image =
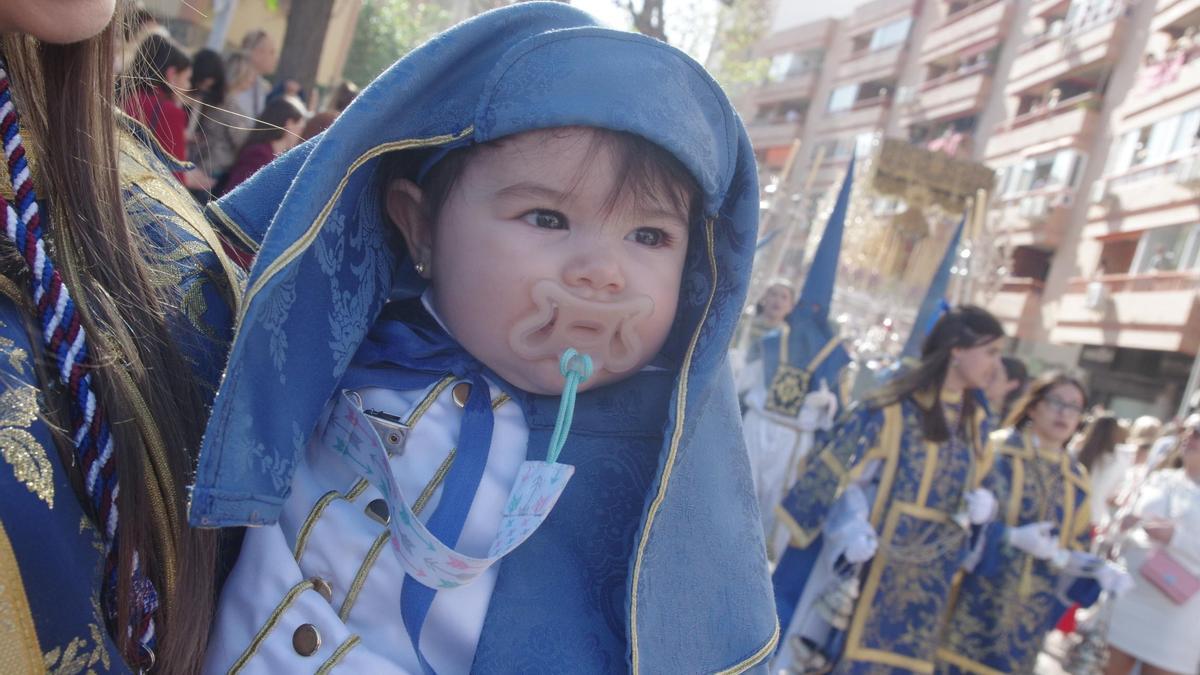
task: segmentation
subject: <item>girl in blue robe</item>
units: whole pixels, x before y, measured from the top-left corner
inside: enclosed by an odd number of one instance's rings
[[[937,644],[937,631],[955,575],[969,554],[969,525],[991,511],[990,494],[977,490],[985,414],[975,395],[999,369],[1003,330],[994,317],[980,308],[965,306],[949,310],[937,322],[924,342],[920,363],[853,408],[840,421],[828,446],[809,462],[807,470],[782,503],[793,538],[774,575],[777,607],[785,637],[775,664],[801,672],[869,673],[931,671]]]
[[[964,576],[951,609],[937,664],[938,673],[1033,673],[1043,640],[1072,601],[1090,607],[1102,587],[1122,583],[1123,572],[1090,556],[1091,524],[1087,470],[1065,449],[1086,409],[1086,391],[1078,380],[1056,371],[1041,375],[1015,406],[1006,428],[992,435],[983,485],[997,497],[997,517],[984,528],[984,540],[978,561]]]

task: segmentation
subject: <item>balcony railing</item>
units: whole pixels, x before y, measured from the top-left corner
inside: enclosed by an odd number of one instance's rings
[[[1200,185],[1200,146],[1196,146],[1184,152],[1160,161],[1136,166],[1122,173],[1111,176],[1107,179],[1107,186],[1110,190],[1152,179],[1168,179],[1184,185]]]
[[[1055,25],[1062,26],[1057,30],[1053,30],[1031,38],[1019,46],[1020,53],[1026,53],[1052,41],[1067,38],[1087,31],[1095,27],[1123,16],[1126,12],[1127,7],[1125,2],[1112,2],[1105,6],[1090,8],[1083,16],[1076,18],[1069,23],[1064,22]]]
[[[1016,117],[997,125],[996,132],[990,141],[987,150],[988,157],[1000,157],[1050,141],[1066,137],[1075,137],[1082,142],[1091,134],[1099,119],[1099,97],[1090,92],[1060,102],[1052,107],[1044,107]]]
[[[1093,278],[1075,277],[1068,282],[1068,293],[1086,293],[1090,283],[1101,282],[1108,294],[1133,292],[1134,293],[1200,290],[1200,271],[1171,271],[1167,272],[1152,272],[1145,274],[1119,274],[1105,275]]]

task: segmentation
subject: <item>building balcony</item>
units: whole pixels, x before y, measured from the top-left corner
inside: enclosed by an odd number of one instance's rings
[[[1164,104],[1181,105],[1175,100],[1187,96],[1193,97],[1192,105],[1200,105],[1200,46],[1189,50],[1170,53],[1163,60],[1153,64],[1142,66],[1133,89],[1122,105],[1120,114],[1126,127],[1135,127],[1152,121],[1158,107]],[[1138,119],[1139,115],[1146,119]]]
[[[1087,93],[1061,102],[1055,106],[1036,110],[1013,118],[999,125],[988,144],[986,154],[988,158],[1004,157],[1019,152],[1025,155],[1035,154],[1037,146],[1053,143],[1055,147],[1075,147],[1086,150],[1094,132],[1100,123],[1099,99],[1095,94]]]
[[[1058,34],[1038,36],[1021,45],[1020,51],[1012,65],[1006,90],[1011,95],[1019,94],[1039,85],[1055,81],[1087,65],[1113,60],[1118,56],[1118,49],[1128,22],[1124,19],[1122,5],[1116,3],[1108,13],[1095,16],[1063,29]]]
[[[767,120],[763,121],[751,121],[746,127],[753,147],[759,149],[777,146],[787,146],[802,135],[802,121],[776,121]]]
[[[1156,32],[1179,21],[1190,14],[1200,9],[1200,0],[1158,0],[1155,10],[1155,14],[1151,23],[1151,32]]]
[[[980,43],[991,43],[1000,41],[1006,35],[1013,4],[1004,0],[996,0],[992,2],[974,5],[945,18],[941,24],[931,30],[925,39],[921,54],[921,62],[926,64],[955,56]]]
[[[993,224],[990,230],[1010,246],[1032,246],[1040,248],[1056,248],[1063,238],[1067,230],[1074,198],[1074,190],[1060,187],[1027,192],[1019,195],[1007,195],[988,212]]]
[[[987,308],[1002,324],[1008,336],[1023,339],[1037,339],[1041,324],[1040,311],[1043,283],[1035,279],[1017,278],[1007,278],[1001,288],[989,302]]]
[[[848,55],[838,66],[837,75],[838,82],[843,83],[863,82],[874,80],[896,80],[903,60],[901,56],[904,48],[903,44],[875,51],[864,51]]]
[[[1095,279],[1072,279],[1059,303],[1057,321],[1049,336],[1055,343],[1091,344],[1194,354],[1200,346],[1200,272],[1165,272],[1140,275],[1108,275]]]
[[[1041,17],[1054,10],[1064,10],[1070,5],[1070,0],[1033,0],[1030,6],[1029,17]]]
[[[827,112],[825,125],[822,131],[843,131],[853,129],[869,130],[882,127],[891,105],[891,96],[884,96],[860,101],[850,109],[841,111]]]
[[[815,69],[810,71],[789,77],[777,82],[767,82],[755,89],[752,95],[754,102],[759,105],[781,101],[801,99],[810,99],[815,95],[819,71]]]
[[[755,45],[754,52],[756,56],[770,56],[771,54],[789,50],[824,49],[828,47],[837,23],[831,19],[823,19],[806,23],[780,31],[772,32]]]
[[[901,126],[908,126],[914,123],[934,121],[959,117],[970,113],[982,111],[986,103],[991,81],[991,72],[989,67],[983,66],[960,73],[954,73],[923,83],[917,93],[902,109],[903,120]]]
[[[1090,236],[1099,236],[1125,231],[1135,231],[1179,223],[1200,221],[1200,203],[1196,198],[1200,185],[1200,148],[1194,148],[1189,151],[1156,163],[1139,165],[1123,173],[1107,177],[1102,189],[1095,193],[1094,203],[1090,205],[1088,215]]]

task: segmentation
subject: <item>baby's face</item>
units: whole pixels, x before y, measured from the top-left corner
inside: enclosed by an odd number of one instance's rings
[[[565,347],[593,355],[596,370],[583,389],[625,378],[645,366],[662,347],[675,315],[688,238],[687,215],[640,203],[624,193],[612,204],[611,196],[617,176],[612,153],[604,148],[588,157],[590,132],[557,130],[524,133],[473,153],[446,201],[433,228],[430,268],[434,307],[452,333],[470,353],[513,385],[534,393],[559,394],[565,384],[557,363]]]

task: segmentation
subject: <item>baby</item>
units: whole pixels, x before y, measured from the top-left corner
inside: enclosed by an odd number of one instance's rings
[[[201,526],[252,525],[221,599],[205,671],[419,673],[609,671],[690,672],[751,669],[769,657],[778,637],[762,541],[725,353],[744,300],[755,239],[758,190],[750,144],[726,97],[697,63],[661,42],[595,26],[591,18],[560,3],[532,2],[491,12],[450,30],[407,56],[365,90],[328,131],[281,158],[229,196],[214,211],[228,229],[266,233],[251,275],[242,322],[206,435],[190,515]]]

